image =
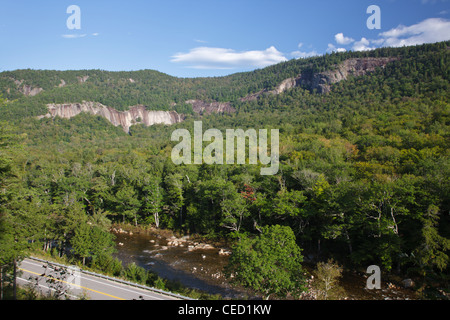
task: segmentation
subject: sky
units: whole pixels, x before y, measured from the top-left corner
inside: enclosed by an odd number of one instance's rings
[[[271,0],[49,0],[0,0],[0,71],[31,68],[36,69],[63,70],[98,69],[116,71],[128,71],[152,69],[177,77],[212,77],[253,70],[288,60],[314,56],[336,51],[358,51],[387,46],[395,47],[450,40],[450,0]]]

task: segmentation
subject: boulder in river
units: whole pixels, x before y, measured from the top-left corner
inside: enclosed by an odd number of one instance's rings
[[[220,249],[218,254],[221,255],[230,255],[231,253],[231,251],[226,250],[222,248]]]

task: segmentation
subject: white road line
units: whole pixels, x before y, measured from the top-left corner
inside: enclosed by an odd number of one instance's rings
[[[126,291],[137,294],[140,294],[136,290],[141,288],[136,288],[133,290],[128,289],[124,287],[120,287],[109,283],[103,282],[101,282],[97,280],[87,278],[87,275],[83,275],[82,279],[89,281],[95,282],[101,284],[113,287],[114,288]],[[165,299],[161,298],[143,293],[140,295],[145,295],[152,298],[159,300],[163,300]],[[103,279],[103,281],[105,281],[112,282],[112,281],[107,279]],[[145,292],[142,288],[141,290]],[[123,285],[126,286],[126,284]]]

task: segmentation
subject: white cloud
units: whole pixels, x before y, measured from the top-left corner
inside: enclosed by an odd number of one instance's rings
[[[395,47],[417,45],[427,43],[431,43],[449,40],[450,38],[450,21],[439,18],[431,18],[410,26],[405,26],[401,25],[386,32],[381,33],[380,37],[384,40],[382,44],[384,46]]]
[[[316,50],[306,51],[297,50],[290,53],[290,56],[296,58],[296,59],[303,58],[307,58],[316,56],[320,55]],[[298,49],[301,49],[304,45],[304,43],[300,42],[298,45]],[[312,46],[310,45],[306,46],[310,49],[312,49]]]
[[[371,39],[369,40],[371,44],[372,42],[372,44],[380,46],[384,43],[385,39],[379,39],[375,40]]]
[[[364,37],[362,37],[360,41],[356,41],[354,44],[352,49],[355,51],[365,51],[375,49],[375,47],[369,47],[370,43],[370,41]]]
[[[88,34],[64,34],[60,36],[64,37],[62,38],[70,39],[83,38],[87,36],[89,35]],[[95,37],[100,35],[100,34],[96,32],[96,33],[89,34],[90,35],[89,36],[93,36]]]
[[[335,35],[335,40],[337,44],[346,45],[351,43],[354,42],[354,39],[347,37],[344,36],[343,33],[339,33]]]
[[[65,38],[70,39],[77,38],[81,38],[86,36],[86,34],[63,34],[62,37]]]
[[[327,52],[345,52],[348,51],[344,48],[338,48],[334,45],[330,43],[328,45]]]
[[[232,49],[205,47],[200,47],[192,49],[186,53],[178,53],[173,56],[172,57],[171,61],[177,63],[183,63],[188,65],[192,68],[203,69],[229,69],[243,67],[255,67],[260,68],[288,60],[273,45],[269,48],[261,51],[249,51],[237,52]]]
[[[313,51],[307,52],[297,51],[291,52],[291,56],[298,59],[299,58],[307,58],[320,55],[319,54],[319,53],[314,50]]]
[[[442,18],[430,18],[410,26],[400,25],[387,31],[380,33],[378,39],[368,39],[363,37],[358,41],[353,40],[352,38],[346,37],[341,33],[336,34],[335,37],[336,42],[343,45],[352,43],[352,51],[362,51],[371,50],[380,47],[395,47],[419,45],[426,43],[432,43],[450,40],[450,21]],[[336,46],[330,43],[328,46],[327,52],[340,52],[345,51],[345,48],[336,48]]]
[[[434,4],[438,2],[448,2],[448,0],[422,0],[422,2],[421,0],[422,4],[427,4],[429,3]]]

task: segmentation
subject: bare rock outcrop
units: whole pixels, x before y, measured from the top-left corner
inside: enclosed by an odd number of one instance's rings
[[[297,82],[295,78],[288,78],[280,83],[274,90],[270,91],[268,93],[277,94],[275,95],[280,94],[296,86],[297,86]]]
[[[40,92],[44,90],[41,88],[34,88],[29,85],[25,85],[19,88],[20,93],[21,91],[24,95],[29,96],[34,96],[40,93]]]
[[[130,107],[130,109],[122,112],[110,107],[105,106],[99,103],[93,102],[87,102],[83,101],[82,103],[58,104],[49,104],[47,105],[49,112],[47,115],[38,117],[58,117],[69,119],[83,112],[89,113],[95,115],[99,115],[105,118],[115,126],[121,126],[127,134],[131,125],[141,123],[147,126],[158,124],[165,124],[170,125],[183,121],[183,117],[175,111],[159,111],[147,110],[145,106],[141,105]]]
[[[389,63],[398,59],[394,57],[390,57],[388,58],[352,58],[344,61],[333,70],[327,71],[320,73],[304,72],[297,77],[285,79],[273,90],[263,90],[240,99],[242,101],[250,101],[258,99],[263,94],[273,94],[278,95],[292,88],[300,86],[307,88],[312,91],[316,89],[316,92],[321,94],[330,92],[332,84],[348,79],[349,76],[354,76],[356,77],[365,75],[368,73],[373,72],[378,68],[384,68]]]
[[[87,81],[89,78],[89,76],[82,76],[84,77],[77,76],[78,81],[79,83],[83,83]]]
[[[187,104],[191,104],[194,112],[201,114],[222,113],[230,113],[235,111],[236,110],[232,107],[230,102],[212,102],[208,103],[201,100],[190,100],[186,101]]]
[[[23,85],[21,84],[25,81],[23,80],[14,80],[15,84],[17,85],[17,89],[26,96],[34,96],[40,93],[44,89],[35,87],[37,88],[25,84]]]
[[[309,74],[307,73],[301,75],[295,79],[297,85],[309,87],[311,91],[315,90],[319,93],[327,93],[331,91],[331,85],[347,79],[349,76],[353,76],[357,77],[365,75],[368,73],[373,72],[378,68],[383,68],[390,62],[397,60],[397,58],[388,57],[390,58],[356,58],[348,59],[338,65],[336,69],[327,71],[320,73]]]
[[[265,89],[255,93],[246,96],[240,99],[241,102],[257,100],[262,94],[272,94],[277,95],[297,86],[299,86],[297,82],[298,78],[288,78],[283,81],[273,90],[269,90]]]

